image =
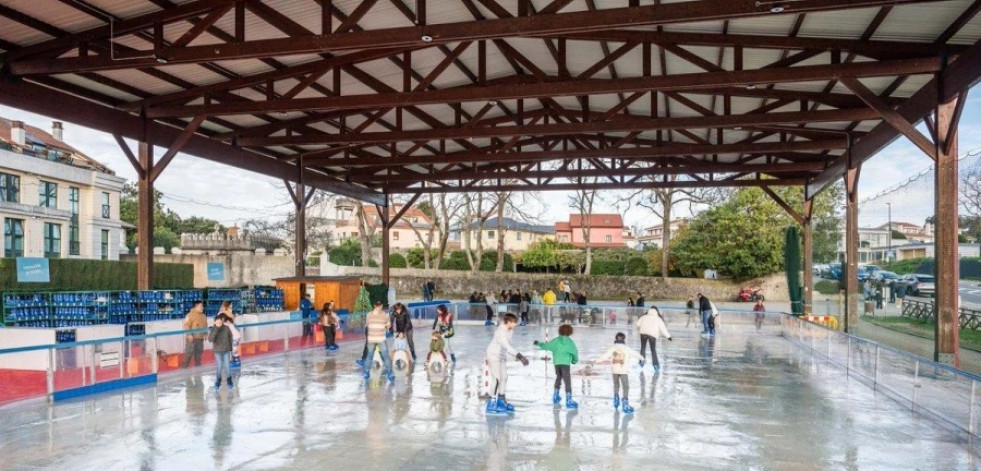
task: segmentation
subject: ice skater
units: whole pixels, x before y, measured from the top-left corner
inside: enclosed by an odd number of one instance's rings
[[[660,368],[656,347],[656,342],[659,337],[667,338],[668,341],[673,341],[659,310],[656,306],[651,306],[645,315],[639,318],[637,322],[637,327],[640,334],[641,342],[640,356],[642,361],[645,359],[646,347],[649,343],[651,352],[653,369],[656,374]]]
[[[625,344],[626,336],[623,332],[618,332],[615,336],[615,344],[593,363],[601,363],[610,362],[613,376],[614,392],[614,399],[613,403],[616,410],[622,406],[622,412],[626,413],[630,413],[634,412],[634,408],[629,405],[629,396],[628,361],[638,360],[642,366],[644,361],[642,356]],[[622,388],[622,397],[620,393]]]
[[[325,352],[331,352],[340,349],[336,343],[336,334],[339,323],[339,318],[333,310],[333,302],[328,302],[324,304],[318,321],[325,338]]]
[[[456,364],[456,359],[449,340],[455,333],[453,325],[453,317],[445,305],[441,304],[437,306],[436,320],[434,320],[433,329],[435,331],[439,331],[445,342],[444,350],[449,356],[452,363]]]
[[[394,333],[399,337],[404,338],[408,346],[408,350],[411,354],[412,361],[416,361],[416,353],[413,338],[413,326],[411,318],[408,313],[404,304],[400,303],[396,303],[393,307],[390,322]]]
[[[364,356],[362,360],[364,371],[364,378],[369,380],[373,356],[376,348],[379,349],[382,360],[384,364],[386,376],[390,382],[394,382],[394,376],[391,365],[388,345],[386,341],[386,333],[390,328],[389,319],[388,315],[384,312],[383,305],[379,300],[374,303],[374,309],[366,316],[367,348]]]
[[[506,401],[507,374],[506,363],[510,357],[514,357],[521,362],[524,366],[528,366],[529,361],[510,344],[514,329],[518,322],[517,318],[513,313],[504,314],[503,321],[495,332],[492,340],[488,346],[486,352],[488,367],[494,387],[491,392],[491,396],[486,405],[486,414],[505,414],[514,412],[514,407]]]
[[[761,332],[765,316],[765,307],[763,303],[763,299],[761,297],[757,302],[753,309],[754,313],[754,320],[756,327],[757,332]]]
[[[552,352],[556,379],[554,385],[553,404],[557,405],[561,402],[560,389],[564,381],[565,388],[567,409],[578,409],[578,404],[572,399],[571,364],[578,364],[578,350],[574,341],[570,338],[573,333],[573,327],[568,324],[563,324],[558,328],[559,336],[547,342],[533,341],[539,349]]]
[[[391,364],[401,368],[401,365],[404,363],[405,368],[411,370],[414,357],[414,355],[410,355],[410,346],[404,333],[398,333],[393,341],[393,344],[391,356]]]
[[[434,330],[431,336],[429,353],[427,354],[426,361],[427,369],[431,363],[432,365],[432,359],[435,353],[445,366],[448,362],[445,351],[446,343],[442,335],[438,330]]]
[[[208,339],[213,345],[213,351],[217,368],[216,375],[216,381],[214,387],[216,391],[220,388],[222,377],[226,378],[226,385],[229,390],[235,389],[231,373],[230,364],[230,357],[233,345],[233,335],[229,325],[226,324],[228,318],[225,314],[221,314],[216,317],[213,326],[209,329]]]

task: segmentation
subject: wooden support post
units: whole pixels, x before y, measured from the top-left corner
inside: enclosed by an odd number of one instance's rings
[[[387,286],[390,286],[390,269],[389,265],[390,247],[390,231],[392,224],[389,211],[390,205],[390,197],[386,194],[385,201],[385,205],[380,208],[380,214],[383,226],[382,243],[381,270],[382,274],[382,283]]]
[[[808,199],[804,201],[803,210],[802,232],[803,246],[803,308],[804,315],[811,315],[813,306],[813,235],[812,226],[813,200]]]
[[[935,229],[936,288],[935,301],[936,305],[935,346],[934,361],[959,367],[959,308],[958,304],[959,272],[958,243],[958,187],[957,130],[960,112],[958,105],[965,98],[962,93],[960,97],[938,105],[936,111],[936,132],[935,209],[936,222]]]
[[[858,184],[860,167],[848,168],[845,176],[846,198],[846,228],[845,233],[846,259],[842,265],[842,276],[845,281],[845,288],[846,294],[844,328],[846,332],[851,332],[857,323],[859,312],[859,288],[857,276],[858,260]]]
[[[154,170],[153,145],[146,142],[139,142],[138,161],[143,171],[138,173],[138,205],[137,230],[138,234],[137,251],[137,290],[153,290],[153,250],[154,228],[154,187],[152,175]]]
[[[305,185],[303,179],[303,157],[301,156],[298,162],[298,179],[296,183],[294,192],[290,194],[293,198],[296,212],[295,213],[295,276],[300,277],[306,276],[305,263],[306,239],[305,211],[307,202]]]

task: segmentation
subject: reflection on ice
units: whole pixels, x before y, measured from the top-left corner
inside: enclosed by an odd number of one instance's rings
[[[760,333],[731,327],[714,338],[701,338],[696,330],[676,325],[674,342],[658,344],[662,371],[633,365],[629,374],[631,403],[637,412],[627,415],[613,408],[610,366],[573,366],[573,387],[581,406],[577,412],[551,405],[553,368],[536,354],[528,368],[512,366],[508,397],[518,409],[514,416],[485,416],[482,393],[483,352],[492,330],[481,327],[459,327],[455,341],[457,363],[439,371],[426,368],[423,359],[399,372],[393,384],[378,373],[366,382],[354,362],[363,345],[348,343],[327,357],[320,348],[244,365],[234,391],[213,391],[211,371],[167,378],[158,386],[50,406],[34,403],[0,411],[0,451],[5,469],[245,469],[321,469],[325,468],[453,470],[458,469],[911,469],[974,469],[978,452],[929,420],[919,417],[863,385],[846,381],[840,371],[812,359],[772,331]],[[614,332],[598,328],[580,328],[573,334],[583,359],[596,358],[607,349]],[[516,348],[531,354],[531,340],[545,336],[535,327],[522,327],[513,335]],[[636,334],[629,332],[628,343],[637,348]],[[854,363],[863,362],[863,352],[855,352]]]

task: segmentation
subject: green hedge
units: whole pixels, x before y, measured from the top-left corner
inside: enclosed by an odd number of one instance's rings
[[[647,260],[641,257],[633,257],[627,260],[625,269],[628,276],[649,276],[649,269]]]
[[[833,295],[839,293],[839,282],[830,280],[822,280],[816,283],[814,288],[818,293],[828,295]]]
[[[370,304],[373,306],[376,301],[381,301],[384,305],[388,305],[388,286],[384,284],[378,284],[372,285],[366,284],[365,287],[369,294]]]
[[[105,290],[109,291],[137,289],[137,264],[133,262],[69,259],[53,259],[49,261],[51,283],[17,283],[16,278],[16,260],[12,258],[0,258],[0,291],[84,291]],[[193,264],[180,264],[154,263],[154,289],[194,289]]]
[[[394,268],[407,268],[407,262],[406,258],[402,255],[397,253],[394,253],[389,255],[389,267]]]
[[[901,274],[917,273],[926,274],[935,274],[936,263],[934,258],[916,258],[889,263],[885,265],[885,269]],[[965,258],[960,258],[959,269],[959,275],[961,279],[981,279],[981,258]]]
[[[591,267],[591,275],[605,275],[620,276],[624,275],[626,268],[625,262],[616,260],[593,260]]]
[[[480,271],[486,271],[490,272],[496,270],[496,266],[498,259],[497,252],[485,252],[482,256],[479,268]],[[508,272],[514,272],[514,260],[510,253],[504,253],[503,271]],[[469,270],[469,265],[467,265],[467,266]]]
[[[442,270],[469,270],[469,263],[466,257],[466,253],[462,251],[451,251],[444,259],[439,268]]]

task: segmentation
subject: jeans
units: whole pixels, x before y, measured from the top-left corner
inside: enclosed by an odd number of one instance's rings
[[[193,339],[193,340],[186,342],[185,351],[185,356],[183,360],[182,368],[188,368],[193,357],[195,365],[200,367],[203,350],[204,339]]]
[[[231,378],[230,360],[231,354],[230,350],[225,352],[214,352],[214,354],[216,365],[216,384],[220,383],[222,378]]]
[[[652,359],[652,365],[658,367],[659,363],[656,351],[656,337],[650,336],[645,334],[641,334],[641,349],[640,354],[642,358],[646,358],[646,348],[649,343],[650,347]]]
[[[558,391],[563,383],[565,384],[565,391],[567,395],[571,395],[572,391],[571,376],[571,365],[554,365],[556,376],[554,387]]]
[[[705,310],[701,312],[701,316],[703,328],[703,334],[714,334],[714,332],[710,332],[709,323],[709,319],[712,314],[712,310]]]
[[[325,338],[325,348],[327,348],[336,345],[336,327],[332,326],[322,326]]]
[[[385,341],[374,343],[369,342],[367,345],[367,351],[363,359],[364,361],[365,371],[369,371],[372,364],[374,351],[376,346],[380,348],[380,355],[384,364],[386,373],[387,374],[392,371],[391,360],[389,352],[388,343]]]

